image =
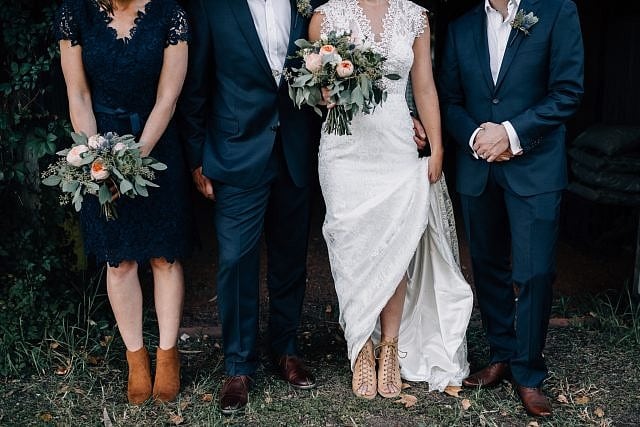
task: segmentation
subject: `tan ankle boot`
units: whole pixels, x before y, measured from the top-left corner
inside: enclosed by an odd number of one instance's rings
[[[128,364],[128,384],[127,395],[129,403],[136,405],[144,403],[151,395],[151,373],[149,355],[146,349],[143,347],[135,352],[126,351],[126,356]]]
[[[155,379],[153,389],[153,396],[156,401],[165,402],[173,401],[179,392],[180,388],[180,361],[176,345],[172,349],[164,350],[159,347],[157,349],[157,353]]]
[[[402,385],[398,356],[398,337],[392,338],[382,337],[380,344],[375,349],[379,351],[378,358],[378,393],[385,398],[391,398],[396,397],[400,394]]]
[[[371,339],[369,339],[360,351],[355,363],[352,379],[352,390],[355,395],[362,398],[371,399],[375,398],[377,392],[376,387],[375,359],[373,345]]]

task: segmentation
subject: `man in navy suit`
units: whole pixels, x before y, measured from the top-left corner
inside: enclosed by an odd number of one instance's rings
[[[297,110],[289,98],[286,83],[281,77],[283,69],[291,66],[289,57],[297,51],[294,40],[307,37],[308,23],[307,11],[299,10],[296,0],[192,0],[189,10],[193,31],[189,69],[179,107],[186,148],[196,186],[204,196],[215,201],[215,223],[219,258],[217,274],[218,307],[222,325],[226,379],[219,394],[222,413],[229,414],[244,408],[247,402],[249,385],[258,365],[256,346],[258,332],[260,240],[264,229],[268,254],[269,324],[270,348],[275,365],[283,379],[301,390],[315,387],[315,379],[297,356],[296,332],[300,319],[306,279],[306,259],[309,223],[309,191],[313,157],[320,131],[320,119],[309,108]]]
[[[526,410],[533,416],[551,415],[551,405],[540,389],[547,373],[543,353],[552,301],[552,288],[556,267],[556,246],[561,193],[567,183],[564,122],[576,112],[583,92],[583,49],[578,15],[573,0],[486,0],[449,26],[440,76],[440,89],[445,123],[457,146],[457,182],[470,249],[477,296],[490,347],[490,365],[464,380],[463,385],[470,387],[488,387],[511,378]]]

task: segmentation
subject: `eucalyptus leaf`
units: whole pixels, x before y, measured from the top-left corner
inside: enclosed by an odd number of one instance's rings
[[[42,180],[42,184],[48,186],[55,186],[59,185],[61,181],[61,177],[57,175],[51,175]]]
[[[161,162],[156,162],[148,165],[152,169],[160,171],[165,170],[167,169],[167,165]]]
[[[120,182],[120,188],[119,188],[121,193],[125,194],[127,193],[134,188],[132,183],[129,181],[125,179]]]
[[[98,195],[100,204],[102,205],[111,200],[112,196],[112,194],[108,186],[104,183],[100,185],[100,187]]]
[[[67,181],[62,184],[62,191],[65,192],[71,193],[76,191],[80,185],[81,184],[77,181]]]

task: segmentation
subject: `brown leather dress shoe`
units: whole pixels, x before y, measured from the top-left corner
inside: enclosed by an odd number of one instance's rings
[[[524,407],[529,415],[540,417],[548,416],[552,416],[552,410],[550,402],[542,392],[540,388],[534,388],[526,387],[514,384],[516,390],[522,402]]]
[[[497,362],[490,365],[466,378],[462,382],[465,387],[477,388],[492,387],[497,385],[504,379],[508,379],[510,376],[510,369],[508,363],[504,362]]]
[[[286,381],[292,386],[299,389],[312,389],[317,385],[313,375],[304,365],[301,359],[296,356],[289,355],[285,355],[276,359],[275,364],[278,372],[281,378]]]
[[[220,409],[223,415],[230,415],[238,412],[244,409],[248,401],[249,386],[251,381],[250,376],[240,375],[226,378],[222,386],[220,397]]]

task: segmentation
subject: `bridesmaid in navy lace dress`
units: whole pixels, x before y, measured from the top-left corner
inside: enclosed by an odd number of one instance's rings
[[[85,198],[81,218],[86,252],[107,263],[107,287],[109,299],[126,348],[129,368],[128,385],[128,400],[135,405],[144,402],[151,396],[162,401],[174,400],[179,390],[179,361],[176,346],[184,292],[183,272],[179,260],[189,253],[188,176],[172,115],[186,74],[189,31],[184,10],[173,0],[64,0],[58,14],[55,31],[60,44],[62,66],[67,86],[71,119],[74,130],[90,135],[112,131],[121,134],[134,134],[143,145],[142,154],[152,156],[168,165],[168,170],[159,173],[156,182],[161,187],[150,189],[149,197],[122,198],[117,201],[118,219],[107,222],[102,216],[96,198]],[[149,262],[153,271],[155,303],[160,335],[154,384],[152,389],[149,356],[143,342],[142,327],[142,295],[137,272],[138,264]]]

